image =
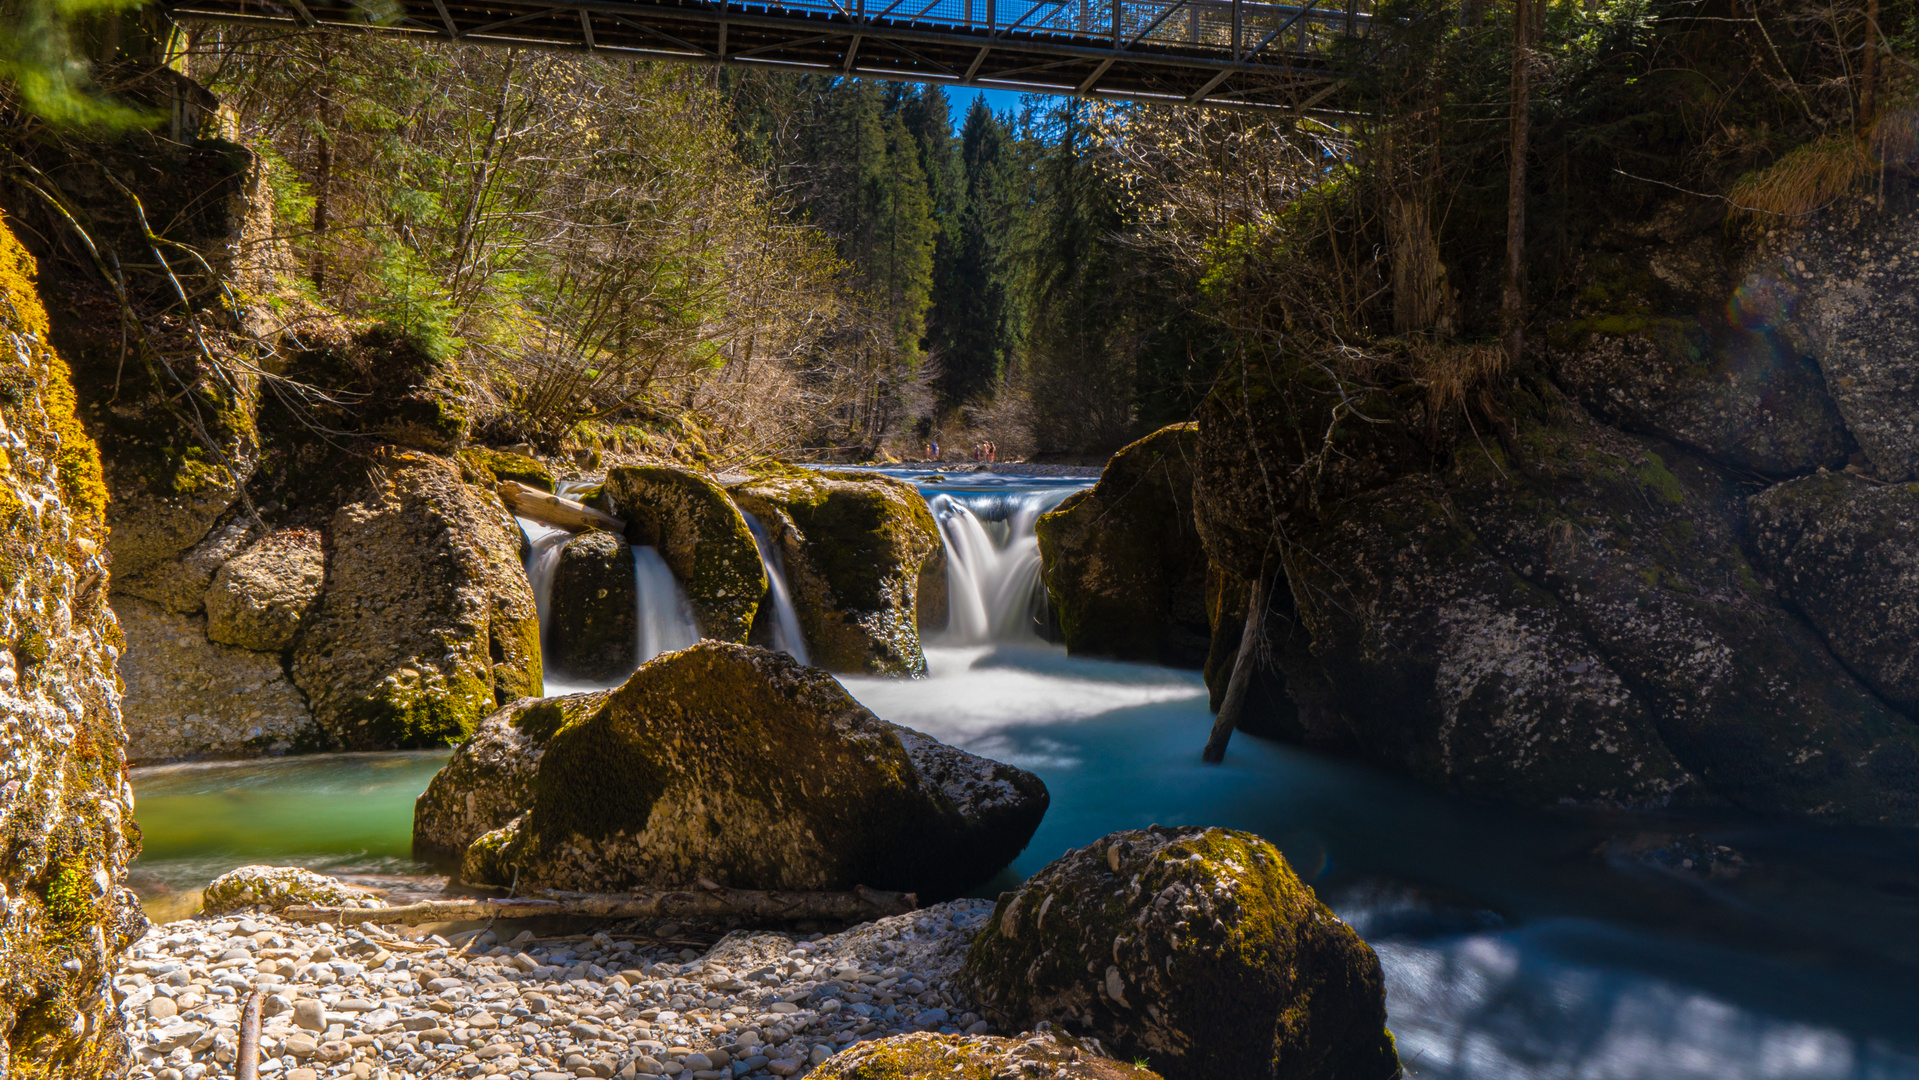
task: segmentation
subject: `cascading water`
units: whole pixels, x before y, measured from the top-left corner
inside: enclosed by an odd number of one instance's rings
[[[516,516],[516,520],[529,545],[524,565],[535,599],[543,646],[547,628],[550,624],[550,608],[552,591],[561,548],[574,535],[567,530],[547,525],[528,518]]]
[[[690,604],[683,589],[656,548],[652,546],[634,546],[632,550],[636,580],[639,663],[643,663],[662,653],[689,647],[700,640],[699,630]]]
[[[1036,520],[1073,492],[1069,487],[1035,491],[1007,492],[942,492],[928,496],[928,505],[940,529],[947,553],[949,619],[945,637],[952,644],[975,644],[1032,637],[1046,602],[1040,586],[1041,563],[1035,528]]]
[[[764,523],[754,514],[743,512],[769,581],[769,596],[773,604],[772,643],[774,649],[786,652],[801,664],[810,664],[810,659],[784,572],[783,554],[772,542]]]

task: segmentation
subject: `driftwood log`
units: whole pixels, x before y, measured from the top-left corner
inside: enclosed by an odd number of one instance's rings
[[[258,1062],[259,1056],[262,1012],[267,993],[265,989],[256,989],[248,1001],[241,1020],[235,1065],[235,1080],[258,1080]]]
[[[616,894],[595,894],[547,891],[526,899],[454,898],[383,908],[291,906],[280,911],[281,917],[300,922],[343,925],[367,923],[416,925],[427,922],[492,919],[513,919],[560,915],[618,919],[660,917],[736,916],[773,920],[823,919],[832,920],[865,920],[907,913],[917,908],[916,894],[879,891],[861,886],[850,892],[791,892],[730,889],[702,879],[699,888]]]
[[[575,501],[510,480],[500,483],[497,489],[502,498],[515,514],[569,529],[594,528],[616,533],[624,533],[627,523]]]

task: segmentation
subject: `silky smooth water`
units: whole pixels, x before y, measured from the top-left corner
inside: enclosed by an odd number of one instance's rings
[[[1411,1076],[1452,1078],[1919,1079],[1919,831],[1829,829],[1722,814],[1676,817],[1520,812],[1457,801],[1363,765],[1236,735],[1221,766],[1198,761],[1212,719],[1196,673],[1066,656],[1008,614],[1032,603],[1014,581],[1027,567],[1007,552],[1030,537],[1033,512],[1088,482],[969,476],[941,479],[895,470],[965,510],[991,550],[976,551],[968,586],[987,628],[928,638],[929,676],[918,680],[843,677],[850,691],[882,717],[1038,773],[1050,787],[1052,806],[1026,852],[978,893],[990,897],[1060,854],[1113,830],[1156,824],[1217,824],[1249,829],[1273,840],[1318,894],[1372,942],[1386,972],[1389,1018]],[[412,800],[444,755],[387,753],[135,771],[148,849],[138,868],[200,883],[229,865],[264,859],[351,870],[405,866]],[[1621,836],[1692,833],[1739,850],[1749,866],[1726,880],[1613,854]]]

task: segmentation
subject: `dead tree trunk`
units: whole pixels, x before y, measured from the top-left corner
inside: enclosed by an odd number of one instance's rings
[[[697,889],[652,891],[623,894],[593,894],[550,891],[528,899],[457,898],[386,908],[287,907],[280,916],[296,922],[327,922],[342,926],[367,923],[416,925],[427,922],[492,919],[515,919],[562,915],[618,919],[661,917],[738,916],[770,920],[828,919],[833,920],[868,920],[911,912],[917,908],[916,894],[878,891],[861,886],[850,892],[788,892],[731,889],[703,879]]]
[[[1262,566],[1259,576],[1252,584],[1246,618],[1239,647],[1226,692],[1202,756],[1204,763],[1216,764],[1221,762],[1231,736],[1245,710],[1246,701],[1263,642],[1264,618],[1271,582],[1266,566]]]
[[[1533,22],[1532,8],[1536,0],[1514,0],[1507,240],[1507,264],[1502,299],[1502,330],[1509,366],[1518,368],[1524,344],[1524,251],[1526,168],[1529,135],[1530,61]]]

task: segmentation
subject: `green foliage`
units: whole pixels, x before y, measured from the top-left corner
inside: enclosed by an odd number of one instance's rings
[[[150,119],[144,112],[116,101],[102,93],[96,83],[91,63],[82,54],[78,31],[81,23],[132,11],[144,5],[147,0],[10,0],[0,4],[0,80],[11,84],[25,113],[57,126],[114,130],[139,126]]]

